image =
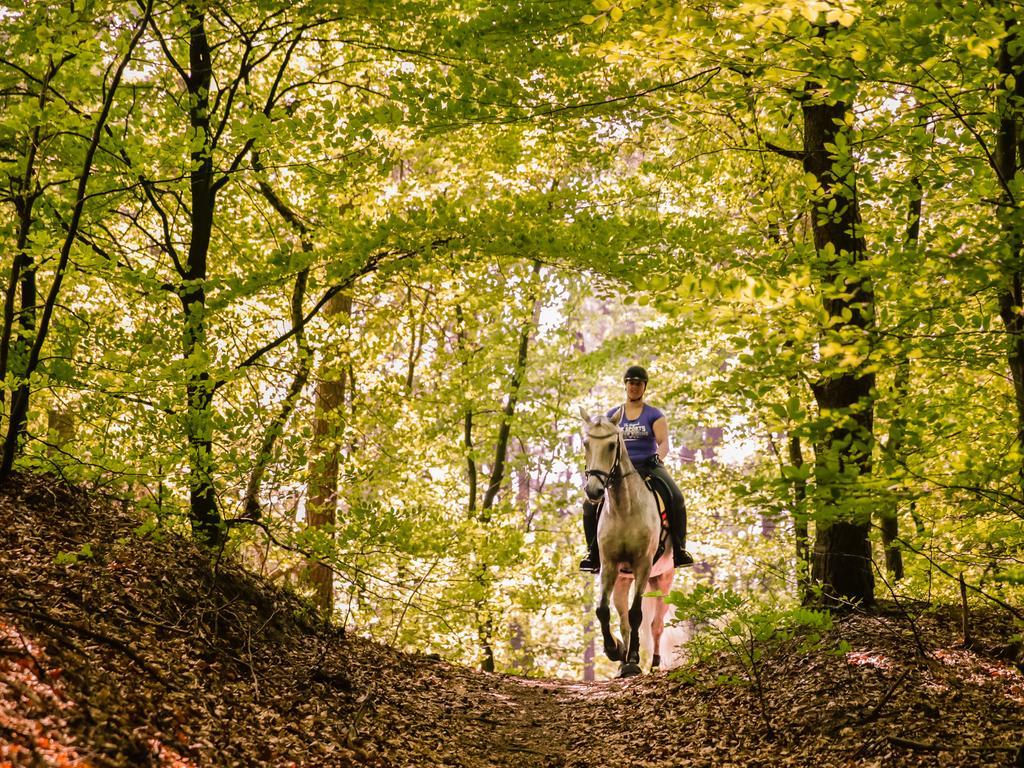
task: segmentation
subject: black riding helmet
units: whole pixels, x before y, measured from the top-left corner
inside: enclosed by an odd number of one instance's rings
[[[648,383],[648,375],[645,369],[638,365],[633,365],[626,369],[623,378],[624,382],[631,380],[638,380],[644,383]]]

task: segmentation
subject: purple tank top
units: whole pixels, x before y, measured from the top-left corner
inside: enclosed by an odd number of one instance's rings
[[[663,413],[658,409],[645,403],[642,411],[637,419],[630,420],[623,417],[618,423],[619,427],[623,430],[625,443],[630,460],[635,464],[642,463],[648,460],[657,454],[657,444],[653,429],[653,423],[663,417]],[[618,408],[609,411],[607,415],[610,418]]]

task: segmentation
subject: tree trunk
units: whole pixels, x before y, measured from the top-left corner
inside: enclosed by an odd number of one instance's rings
[[[16,383],[12,392],[10,418],[3,448],[3,460],[0,464],[0,475],[7,475],[13,466],[13,462],[20,449],[27,431],[30,399],[29,370],[29,350],[36,332],[37,292],[37,275],[35,266],[26,249],[32,220],[32,197],[19,203],[19,250],[15,258],[15,271],[18,275],[17,283],[20,288],[20,310],[18,314],[19,331],[16,335],[13,352],[10,359],[13,363],[12,372]]]
[[[47,455],[53,458],[57,458],[64,447],[74,439],[74,414],[67,410],[53,406],[47,410]]]
[[[889,427],[889,436],[884,449],[887,459],[895,465],[902,460],[903,439],[907,421],[903,413],[904,404],[909,393],[910,375],[910,359],[903,352],[896,363],[892,393],[894,414]],[[896,582],[904,577],[902,552],[897,542],[899,535],[899,503],[895,500],[890,507],[879,510],[879,517],[887,571]],[[916,251],[920,235],[920,223],[923,207],[923,187],[919,176],[911,180],[916,193],[908,205],[908,224],[904,244],[908,251]]]
[[[493,614],[484,603],[482,612],[478,613],[477,623],[478,635],[478,642],[482,652],[480,670],[484,672],[493,673],[496,669],[493,645],[493,637],[494,623]]]
[[[14,204],[17,215],[17,234],[10,278],[5,293],[2,331],[0,335],[0,383],[6,379],[12,355],[11,345],[15,318],[16,298],[19,286],[24,286],[24,273],[31,270],[31,259],[27,250],[33,219],[33,207],[39,193],[33,188],[37,185],[36,160],[41,133],[41,125],[36,125],[27,137],[24,155],[24,171],[17,183]],[[40,112],[45,108],[50,81],[57,71],[52,62],[41,84],[38,105]],[[22,304],[21,315],[27,311],[35,313],[34,301],[31,307],[26,307]],[[23,347],[26,341],[19,338],[16,346]],[[14,358],[19,357],[15,351]],[[24,299],[23,287],[21,294]],[[19,321],[24,324],[24,319]]]
[[[870,566],[871,554],[866,524],[835,520],[826,525],[817,525],[812,576],[815,581],[821,584],[827,601],[835,605],[855,600],[865,605],[873,602],[874,577]]]
[[[414,391],[416,367],[419,362],[423,352],[427,328],[427,310],[429,299],[429,294],[425,293],[421,306],[418,321],[413,312],[413,298],[411,285],[407,292],[407,305],[409,309],[410,323],[410,346],[406,363],[406,376],[405,387],[407,395],[411,396]]]
[[[857,495],[858,479],[870,474],[873,437],[872,392],[876,376],[857,368],[828,373],[811,386],[821,414],[832,417],[821,440],[821,451],[816,455],[815,474],[818,488],[815,509],[816,537],[811,578],[821,583],[825,599],[829,604],[873,603],[873,576],[869,541],[870,513],[865,512]],[[853,179],[852,158],[838,147],[850,147],[844,121],[850,108],[845,102],[834,100],[817,87],[809,86],[805,93],[803,166],[820,183],[822,190],[812,210],[812,225],[827,325],[847,345],[857,345],[866,353],[875,304],[869,278],[858,270],[865,248]]]
[[[265,429],[247,484],[243,506],[245,517],[257,521],[262,515],[262,508],[259,501],[264,475],[273,457],[276,444],[282,433],[308,380],[311,367],[311,354],[302,328],[303,316],[303,303],[308,276],[308,269],[302,269],[296,276],[291,299],[291,313],[296,343],[296,369],[287,393],[277,412]],[[303,250],[311,249],[311,244],[307,247],[308,241],[303,241]]]
[[[478,471],[474,455],[473,432],[473,418],[474,414],[472,402],[467,399],[464,405],[463,414],[463,439],[467,468],[468,498],[467,509],[471,517],[475,516],[477,508],[478,492]],[[467,348],[464,313],[461,304],[457,304],[455,308],[456,322],[456,338],[459,352],[463,359],[463,370],[467,366],[469,352]]]
[[[530,337],[539,320],[540,299],[536,298],[531,318],[526,322],[521,330],[515,365],[510,381],[502,418],[497,437],[495,449],[495,457],[488,486],[484,494],[482,505],[482,515],[485,521],[489,519],[490,513],[505,476],[505,471],[511,427],[526,369]],[[540,270],[540,263],[536,262],[533,275],[537,276]]]
[[[54,270],[53,280],[37,318],[36,277],[31,258],[23,251],[17,255],[5,302],[3,337],[0,341],[0,354],[6,354],[9,348],[15,284],[20,281],[22,301],[20,322],[24,337],[16,345],[19,382],[13,394],[0,465],[0,477],[9,476],[27,430],[32,374],[37,370],[69,262],[72,247],[78,235],[93,167],[93,162],[124,72],[148,24],[152,8],[152,0],[148,0],[125,52],[116,65],[104,73],[104,90],[100,109],[92,121],[93,127],[77,181],[74,205]],[[31,225],[31,201],[38,193],[31,189],[36,179],[34,168],[35,147],[40,135],[36,130],[29,142],[21,203],[18,240],[24,250],[28,242],[28,229]],[[40,90],[40,107],[45,103],[49,81],[61,64],[71,59],[67,56],[51,68]],[[11,362],[4,357],[4,366]]]
[[[795,476],[792,481],[794,512],[794,527],[797,589],[802,602],[806,602],[810,596],[810,564],[811,560],[809,540],[807,504],[807,482],[803,476]],[[791,466],[797,469],[803,468],[804,460],[799,436],[791,435],[789,441],[789,457]]]
[[[308,343],[305,336],[303,307],[309,271],[305,266],[296,276],[290,304],[292,325],[295,332],[296,352],[295,372],[287,394],[277,413],[265,430],[247,485],[243,508],[246,517],[254,520],[262,517],[259,499],[264,474],[271,461],[276,443],[283,431],[308,380],[312,362]],[[302,252],[310,253],[314,247],[308,229],[297,214],[276,193],[267,180],[261,177],[258,181],[258,187],[266,200],[296,232],[300,239]],[[262,168],[258,153],[253,152],[252,164],[254,169],[260,175]]]
[[[909,389],[910,361],[905,355],[897,361],[893,391],[895,414],[890,424],[888,441],[885,446],[885,451],[894,462],[900,460],[903,446],[903,434],[906,427],[906,419],[900,412]],[[879,511],[879,517],[887,571],[895,581],[901,580],[904,575],[902,552],[897,542],[899,535],[898,502],[894,501],[890,506]]]
[[[483,497],[479,519],[485,526],[490,523],[493,507],[504,479],[511,428],[527,367],[530,338],[539,321],[541,305],[540,290],[538,286],[530,318],[523,322],[520,332],[516,360],[510,380],[495,445],[494,459],[488,484]],[[490,575],[486,555],[477,566],[475,575],[484,596],[477,602],[478,636],[483,656],[481,671],[491,672],[495,671],[494,655],[492,641],[493,637],[494,617],[488,605],[490,589]],[[541,263],[536,261],[532,271],[535,282],[541,272]],[[467,422],[466,445],[471,446],[470,422]]]
[[[14,202],[17,218],[17,235],[10,279],[5,292],[3,327],[0,333],[0,382],[5,381],[12,362],[15,381],[19,382],[12,393],[12,403],[20,398],[28,399],[28,386],[25,374],[28,341],[35,326],[36,299],[35,295],[36,275],[28,248],[33,219],[33,207],[38,196],[36,160],[41,136],[41,125],[36,124],[27,136],[24,157],[24,169],[15,189],[16,196]],[[6,475],[10,471],[18,446],[27,426],[27,406],[22,417],[17,418],[13,406],[4,447],[0,474]],[[50,84],[60,65],[51,60],[40,86],[38,106],[41,114],[46,105]],[[20,289],[21,303],[17,318],[22,331],[15,339],[12,350],[13,327],[16,319],[16,297]],[[0,398],[4,389],[0,386]]]
[[[191,202],[189,247],[179,296],[183,309],[183,355],[188,364],[186,371],[186,408],[185,426],[188,445],[190,508],[190,520],[195,537],[210,547],[219,547],[226,539],[226,533],[217,505],[214,484],[212,405],[213,387],[209,371],[205,287],[208,274],[207,264],[213,226],[216,192],[214,188],[209,96],[212,83],[211,49],[206,35],[204,14],[197,5],[190,4],[189,75],[187,82],[193,149],[191,153],[190,188]]]
[[[342,366],[335,371],[323,370],[317,390],[308,485],[307,527],[321,529],[327,538],[333,540],[333,530],[337,517],[337,496],[339,477],[338,441],[341,433],[341,418],[347,391],[346,369]],[[315,601],[325,619],[334,613],[334,571],[321,562],[309,561],[307,571],[308,579],[315,591]],[[352,305],[351,294],[339,293],[331,298],[325,310],[328,320],[350,317]]]
[[[995,168],[1002,191],[997,210],[1002,235],[1003,261],[1010,265],[1020,265],[1024,243],[1024,224],[1022,220],[1020,202],[1015,195],[1021,193],[1017,178],[1024,166],[1024,60],[1024,53],[1020,49],[1020,28],[1015,19],[1005,21],[1006,34],[1001,44],[997,66],[1004,83],[1008,77],[1016,78],[1012,95],[1002,98],[999,108],[999,120],[994,159]],[[1005,288],[1000,297],[1000,314],[1007,336],[1007,359],[1014,388],[1017,425],[1016,440],[1019,454],[1018,481],[1024,495],[1024,310],[1023,272],[1018,266],[1009,270],[1004,280]]]

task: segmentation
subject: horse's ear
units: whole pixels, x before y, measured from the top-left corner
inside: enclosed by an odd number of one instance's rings
[[[583,407],[579,405],[579,413],[582,419],[586,423],[591,423],[591,417]]]
[[[612,424],[618,425],[620,418],[622,414],[622,406],[621,406],[611,413],[608,419]]]

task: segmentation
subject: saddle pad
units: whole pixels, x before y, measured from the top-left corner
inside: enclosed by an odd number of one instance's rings
[[[654,495],[656,500],[656,505],[663,529],[668,529],[668,509],[671,498],[671,494],[666,484],[657,477],[648,475],[643,478],[645,482]]]

